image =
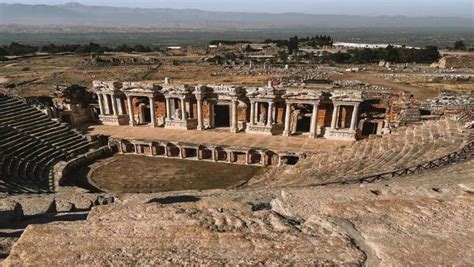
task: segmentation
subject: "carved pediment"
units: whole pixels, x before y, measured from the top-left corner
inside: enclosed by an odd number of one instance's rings
[[[98,92],[111,92],[119,90],[122,88],[122,83],[117,81],[93,81],[93,85],[92,87],[93,91]]]

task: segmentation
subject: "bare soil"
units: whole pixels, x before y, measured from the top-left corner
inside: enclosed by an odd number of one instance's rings
[[[344,73],[344,75],[332,77],[336,80],[359,80],[371,84],[385,87],[390,88],[396,91],[408,91],[414,95],[416,99],[423,100],[437,96],[439,91],[433,88],[424,86],[415,85],[407,82],[405,83],[398,83],[385,80],[382,78],[376,77],[374,73],[363,72],[361,73]]]
[[[153,158],[144,156],[124,155],[116,155],[113,161],[97,169],[92,175],[91,179],[97,186],[104,190],[116,193],[146,193],[189,190],[223,189],[236,187],[243,184],[263,169],[255,166],[235,165],[220,163],[162,158]]]

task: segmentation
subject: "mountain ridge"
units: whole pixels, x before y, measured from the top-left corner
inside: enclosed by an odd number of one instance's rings
[[[102,26],[135,27],[182,28],[204,29],[208,28],[227,29],[264,29],[287,28],[356,28],[360,27],[373,28],[382,28],[386,27],[397,28],[410,27],[427,28],[444,27],[461,28],[472,27],[473,21],[465,18],[451,17],[441,17],[429,16],[425,17],[338,15],[331,14],[319,15],[293,12],[281,13],[220,12],[195,9],[151,8],[140,8],[93,6],[73,2],[60,5],[44,5],[10,4],[0,3],[0,25],[10,24],[44,26],[51,25],[78,26]]]

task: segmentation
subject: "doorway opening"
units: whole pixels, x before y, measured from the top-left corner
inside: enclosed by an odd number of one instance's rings
[[[216,105],[215,108],[214,113],[215,111],[215,127],[218,128],[230,127],[230,116],[229,105]]]

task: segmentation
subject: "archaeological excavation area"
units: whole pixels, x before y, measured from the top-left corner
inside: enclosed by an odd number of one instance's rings
[[[165,83],[141,82],[95,82],[86,90],[53,98],[53,106],[4,91],[0,93],[0,259],[1,266],[114,265],[354,265],[358,266],[439,265],[468,266],[474,258],[471,221],[474,217],[473,110],[471,104],[441,96],[421,103],[408,92],[398,92],[374,86],[346,83],[286,85],[271,82],[262,87],[230,85],[194,85],[174,84],[167,78]],[[86,94],[89,102],[81,103],[70,96]]]

